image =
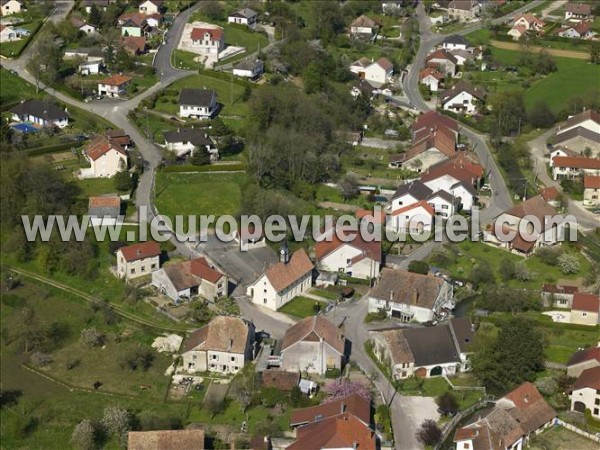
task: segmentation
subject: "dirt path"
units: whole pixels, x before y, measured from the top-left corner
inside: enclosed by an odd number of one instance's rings
[[[554,49],[536,46],[530,46],[529,50],[533,52],[538,52],[542,50],[546,50],[551,56],[588,60],[589,58],[589,54],[585,52],[569,50]],[[491,40],[490,43],[493,47],[510,50],[519,51],[521,50],[521,46],[519,43],[507,42],[503,41]]]

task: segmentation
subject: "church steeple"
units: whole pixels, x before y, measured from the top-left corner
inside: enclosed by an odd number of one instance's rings
[[[282,262],[285,264],[289,263],[290,258],[290,254],[287,242],[287,239],[285,239],[282,244],[280,251],[280,262]]]

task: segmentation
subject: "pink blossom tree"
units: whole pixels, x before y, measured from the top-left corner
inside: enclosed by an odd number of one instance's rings
[[[330,395],[325,402],[326,403],[349,395],[356,394],[368,400],[371,400],[371,393],[369,387],[368,387],[362,383],[339,379],[325,385],[324,391]]]

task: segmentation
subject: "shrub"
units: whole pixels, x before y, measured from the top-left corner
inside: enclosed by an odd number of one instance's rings
[[[96,448],[96,431],[91,421],[86,419],[80,422],[76,425],[71,438],[71,442],[74,448],[78,450],[88,450]]]
[[[35,365],[35,366],[42,367],[50,364],[53,360],[51,356],[51,355],[40,352],[35,352],[31,355],[30,359],[31,363]]]
[[[336,368],[330,368],[326,370],[325,377],[328,378],[337,378],[339,377],[341,373],[340,369]]]
[[[137,348],[130,350],[123,354],[120,359],[120,364],[122,368],[128,368],[133,371],[134,371],[140,368],[144,371],[148,370],[152,365],[154,361],[155,357],[153,353],[149,349],[145,348]]]
[[[458,402],[454,396],[451,392],[448,391],[443,394],[437,397],[436,402],[441,412],[446,415],[454,415],[458,412],[459,408]]]
[[[425,261],[421,261],[415,260],[409,263],[408,269],[409,271],[414,273],[426,275],[429,270],[429,266]]]
[[[556,266],[558,262],[558,259],[563,252],[561,248],[555,247],[557,248],[547,247],[541,247],[535,252],[535,256],[536,256],[544,263],[552,266]]]
[[[423,422],[418,430],[417,429],[416,436],[417,440],[426,446],[434,446],[439,443],[442,437],[442,433],[440,429],[437,425],[435,421],[428,419]]]
[[[546,377],[535,381],[535,385],[539,392],[546,396],[550,396],[556,393],[558,389],[558,383],[554,378],[550,377]]]
[[[97,347],[103,345],[105,341],[105,337],[104,333],[98,331],[94,328],[88,328],[81,331],[80,339],[81,343],[87,346],[92,347]]]
[[[525,263],[521,262],[515,266],[514,277],[516,279],[524,282],[529,281],[533,278],[532,275],[528,269],[524,264]]]
[[[558,258],[557,263],[559,267],[564,274],[573,274],[579,272],[580,268],[580,263],[578,259],[575,255],[566,252],[561,254]]]

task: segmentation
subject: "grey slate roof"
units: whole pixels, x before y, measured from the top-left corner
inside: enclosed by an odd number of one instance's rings
[[[429,197],[433,192],[433,191],[419,180],[412,181],[414,182],[404,184],[399,186],[395,193],[393,198],[397,198],[408,193],[414,197],[418,200],[423,200]]]
[[[456,339],[456,342],[461,352],[465,353],[469,351],[469,347],[473,341],[475,335],[470,319],[466,317],[459,318],[455,318],[450,320],[450,325],[452,333],[453,332]]]
[[[477,196],[477,192],[473,186],[469,184],[462,181],[460,181],[451,186],[451,189],[454,189],[460,186],[462,187],[473,196]]]
[[[469,41],[461,35],[455,35],[457,34],[449,36],[443,40],[443,44],[444,43],[459,45],[466,45],[467,47],[471,45]]]
[[[459,362],[460,358],[452,336],[448,326],[436,326],[432,327],[408,329],[403,330],[403,334],[409,345],[415,360],[415,367],[446,363],[451,362]]]
[[[184,128],[179,130],[175,131],[164,132],[164,138],[167,143],[186,142],[190,142],[194,145],[199,147],[213,144],[212,140],[206,133],[203,129]]]
[[[451,194],[444,190],[439,190],[429,196],[428,199],[434,198],[435,197],[439,197],[445,200],[450,203],[454,203],[454,198]]]
[[[11,112],[20,116],[23,115],[31,115],[46,120],[58,120],[69,117],[69,114],[64,110],[51,103],[42,101],[36,99],[32,99],[21,103],[10,110]]]
[[[216,92],[214,90],[185,88],[180,91],[179,100],[179,105],[184,105],[199,106],[210,107],[212,98],[216,96]]]
[[[234,69],[247,70],[253,70],[257,67],[263,66],[263,62],[261,60],[252,58],[247,58],[243,60],[234,65]]]
[[[229,15],[231,17],[241,17],[249,19],[258,15],[255,11],[249,8],[244,8],[234,12]]]

